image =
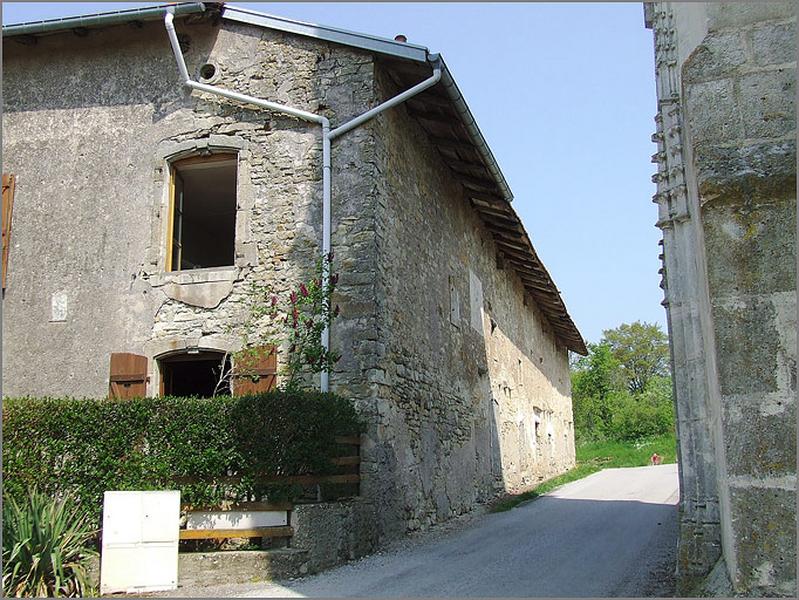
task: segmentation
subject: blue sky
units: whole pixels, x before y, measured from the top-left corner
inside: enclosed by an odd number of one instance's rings
[[[656,108],[652,35],[644,26],[641,2],[617,3],[230,3],[276,15],[392,38],[398,33],[444,57],[514,193],[514,204],[538,253],[552,275],[578,328],[589,343],[598,341],[605,329],[636,320],[666,324],[659,281],[657,209],[650,199],[656,190],[650,178],[656,167],[649,158],[657,150],[650,140]],[[154,3],[2,3],[3,24],[158,4]]]

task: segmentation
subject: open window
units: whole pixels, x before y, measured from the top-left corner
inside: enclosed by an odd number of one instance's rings
[[[169,217],[166,263],[166,271],[174,271],[234,265],[235,249],[237,158],[235,154],[226,153],[192,157],[172,163]]]

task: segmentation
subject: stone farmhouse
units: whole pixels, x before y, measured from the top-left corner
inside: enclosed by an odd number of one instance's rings
[[[658,104],[656,142],[658,224],[663,233],[663,281],[672,353],[680,461],[680,535],[677,572],[679,596],[796,596],[796,363],[797,359],[796,248],[796,2],[653,2],[645,4],[645,22],[654,34]]]
[[[369,425],[362,448],[361,493],[373,506],[374,530],[386,538],[445,520],[502,491],[523,488],[574,466],[574,448],[568,352],[586,353],[583,341],[511,204],[511,192],[443,58],[418,45],[282,19],[212,2],[183,4],[8,26],[3,29],[3,128],[4,222],[3,381],[5,395],[119,396],[206,393],[209,368],[242,341],[233,332],[248,285],[258,281],[281,293],[309,276],[321,250],[333,249],[341,313],[328,335],[342,357],[322,386],[353,399]],[[374,115],[366,112],[408,90],[395,105]],[[266,374],[280,372],[281,349],[273,363],[262,366]],[[256,390],[274,384],[275,377],[263,377]]]

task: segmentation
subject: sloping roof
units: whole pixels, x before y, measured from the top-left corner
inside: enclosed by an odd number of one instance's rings
[[[221,3],[194,3],[165,4],[155,7],[3,26],[3,37],[22,36],[29,40],[37,36],[67,30],[82,30],[124,22],[162,18],[166,6],[176,6],[176,16],[202,13],[218,15],[223,19],[281,31],[374,52],[400,89],[408,88],[430,75],[433,65],[441,66],[443,76],[438,84],[407,101],[406,108],[428,134],[430,140],[462,186],[467,197],[492,235],[504,263],[518,274],[526,290],[538,306],[556,335],[571,351],[587,354],[585,343],[568,313],[555,283],[538,256],[520,219],[511,205],[513,195],[473,116],[441,56],[432,53],[425,47],[355,32],[268,15]]]

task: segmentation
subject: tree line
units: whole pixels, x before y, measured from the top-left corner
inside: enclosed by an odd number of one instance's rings
[[[588,345],[589,353],[586,357],[575,357],[571,362],[572,392],[575,434],[578,441],[616,440],[631,441],[647,437],[673,433],[675,424],[670,367],[668,338],[659,325],[636,321],[631,324],[623,324],[614,329],[605,330],[599,343]]]

